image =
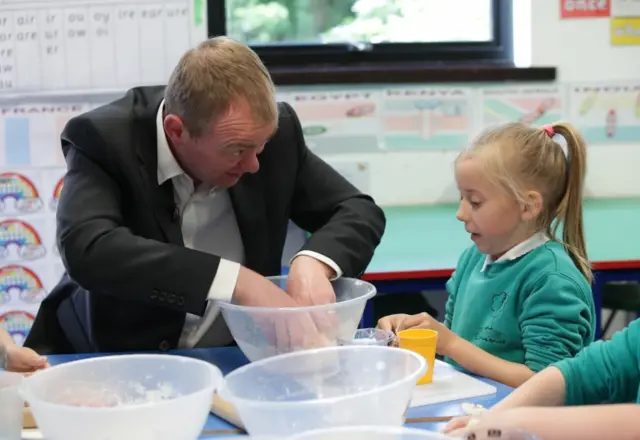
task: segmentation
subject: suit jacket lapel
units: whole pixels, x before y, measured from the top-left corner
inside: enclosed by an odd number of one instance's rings
[[[156,96],[142,109],[137,114],[136,134],[133,136],[139,163],[139,169],[143,183],[147,188],[147,192],[154,215],[167,241],[172,244],[183,245],[179,213],[175,206],[173,186],[170,180],[159,186],[157,176],[157,149],[156,116],[159,105],[162,99],[162,92]]]
[[[260,173],[254,174],[245,174],[235,186],[230,188],[229,192],[241,235],[245,252],[245,266],[264,275],[275,275],[270,273],[269,260],[269,238],[267,224],[266,207]]]

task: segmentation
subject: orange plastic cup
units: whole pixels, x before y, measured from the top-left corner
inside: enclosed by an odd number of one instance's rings
[[[433,376],[436,353],[437,339],[438,334],[435,330],[425,329],[410,329],[397,332],[398,343],[399,347],[410,350],[424,357],[427,362],[427,372],[417,381],[417,385],[427,384],[432,382]]]

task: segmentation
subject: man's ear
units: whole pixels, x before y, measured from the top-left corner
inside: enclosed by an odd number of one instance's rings
[[[535,191],[529,191],[525,194],[524,201],[522,204],[522,208],[521,217],[523,221],[533,221],[539,216],[542,211],[543,207],[543,200],[542,196],[539,192]]]
[[[167,137],[174,144],[180,141],[184,141],[189,135],[183,122],[179,116],[172,114],[168,114],[164,116],[163,123],[164,130]]]

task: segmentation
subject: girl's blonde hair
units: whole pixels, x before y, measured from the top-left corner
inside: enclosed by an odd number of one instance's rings
[[[584,139],[574,126],[566,122],[557,122],[540,128],[533,127],[522,123],[510,123],[487,131],[476,138],[469,149],[460,156],[481,156],[486,167],[487,176],[503,187],[522,203],[527,203],[524,197],[526,191],[533,190],[540,192],[543,199],[543,208],[537,220],[539,230],[546,232],[552,239],[556,239],[557,228],[562,224],[562,242],[575,264],[590,284],[593,278],[591,269],[587,256],[584,232],[582,203],[584,182],[586,173],[586,145]],[[562,148],[552,137],[557,134],[566,140],[568,158]]]

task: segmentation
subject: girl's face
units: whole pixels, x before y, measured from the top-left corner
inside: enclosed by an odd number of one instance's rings
[[[456,218],[464,223],[466,231],[471,234],[471,238],[481,252],[497,259],[510,249],[530,237],[535,231],[531,225],[531,213],[520,204],[517,199],[498,186],[489,181],[485,176],[477,158],[463,156],[455,164],[455,176],[461,196]]]

